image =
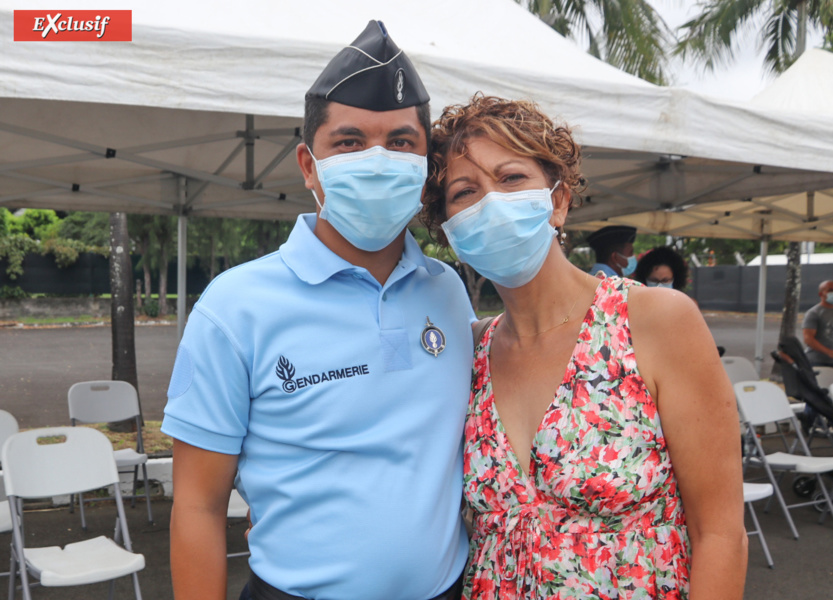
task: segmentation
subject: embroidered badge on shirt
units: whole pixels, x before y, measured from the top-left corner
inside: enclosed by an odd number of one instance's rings
[[[428,352],[436,357],[445,349],[446,341],[444,333],[430,321],[430,317],[426,317],[426,324],[421,334],[421,342],[424,349]]]

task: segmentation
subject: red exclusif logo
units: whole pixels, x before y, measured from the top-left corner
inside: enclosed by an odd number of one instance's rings
[[[14,15],[14,41],[132,41],[132,10],[15,10]]]

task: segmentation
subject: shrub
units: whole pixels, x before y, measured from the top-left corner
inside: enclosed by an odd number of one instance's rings
[[[44,255],[49,254],[53,255],[56,265],[60,268],[65,268],[75,263],[78,259],[79,253],[86,251],[86,245],[80,241],[63,238],[52,238],[43,242],[41,251]]]
[[[158,317],[159,313],[159,305],[158,300],[154,298],[148,301],[143,305],[142,310],[143,314],[149,317],[154,318]]]
[[[0,260],[6,259],[7,263],[6,273],[11,280],[15,280],[18,277],[23,274],[23,261],[27,253],[32,252],[37,252],[39,249],[39,244],[27,236],[22,234],[13,234],[0,238]]]
[[[18,286],[2,286],[0,289],[0,299],[9,300],[18,300],[27,298],[31,295]]]

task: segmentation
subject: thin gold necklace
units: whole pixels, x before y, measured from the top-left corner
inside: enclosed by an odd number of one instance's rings
[[[553,330],[564,325],[569,322],[572,312],[576,305],[578,300],[581,295],[581,289],[575,299],[569,311],[565,317],[561,321],[554,325],[548,328],[538,332],[531,334],[521,334],[515,330],[515,335],[518,337],[536,337]]]

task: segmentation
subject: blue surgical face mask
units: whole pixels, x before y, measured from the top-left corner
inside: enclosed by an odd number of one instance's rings
[[[542,267],[557,232],[549,222],[553,211],[551,192],[559,185],[560,181],[551,189],[528,190],[509,193],[490,192],[475,204],[465,209],[441,225],[452,248],[460,259],[483,276],[504,287],[515,288],[524,285],[533,279]]]
[[[349,242],[357,248],[367,251],[377,251],[386,247],[400,234],[410,221],[421,209],[421,196],[427,174],[427,157],[410,153],[389,151],[379,146],[364,151],[339,154],[319,161],[313,157],[319,180],[324,191],[324,202],[323,207],[313,190],[317,205],[321,208],[319,217],[327,221]]]
[[[622,275],[627,276],[631,275],[635,271],[637,264],[637,259],[634,255],[626,257],[620,253],[616,252],[619,256],[627,260],[627,264],[622,268]]]
[[[826,294],[826,302],[829,304],[833,304],[833,292],[830,292]]]
[[[650,287],[669,288],[669,289],[673,288],[673,282],[659,282],[648,280],[646,282],[646,286]]]

